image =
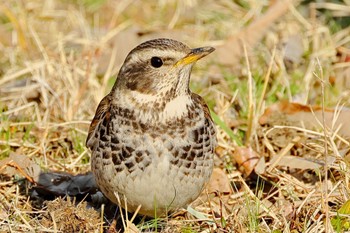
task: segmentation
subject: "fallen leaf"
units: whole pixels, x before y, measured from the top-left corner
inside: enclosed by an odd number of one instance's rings
[[[208,193],[214,193],[219,192],[225,194],[231,194],[232,192],[231,185],[229,180],[225,171],[220,168],[214,168],[213,171],[212,175],[207,186]]]
[[[248,147],[236,147],[235,150],[234,154],[232,156],[234,160],[238,163],[240,171],[245,173],[246,176],[249,176],[254,169],[259,160],[260,157],[252,148]]]
[[[276,166],[280,166],[292,168],[297,169],[304,169],[302,170],[309,169],[318,169],[325,165],[323,161],[314,160],[314,161],[309,159],[295,156],[286,155],[282,157],[277,161]],[[274,163],[277,156],[276,154],[272,159],[270,163]]]
[[[186,210],[193,216],[198,219],[203,220],[210,221],[213,219],[208,218],[207,215],[206,215],[201,212],[197,211],[190,206],[188,206]]]
[[[11,153],[8,158],[6,158],[0,161],[0,174],[7,175],[5,176],[11,177],[17,175],[27,178],[31,183],[38,181],[39,176],[41,171],[40,166],[33,161],[32,160],[32,159],[27,156],[21,154]]]
[[[255,167],[254,170],[256,174],[260,175],[265,173],[266,167],[265,157],[261,157]]]
[[[259,122],[262,125],[268,124],[273,125],[287,125],[302,126],[308,129],[314,130],[315,129],[322,129],[322,108],[319,106],[310,106],[304,105],[297,103],[291,103],[286,101],[282,101],[275,104],[266,109],[263,115],[260,117]],[[334,132],[339,129],[337,133],[345,137],[350,138],[350,121],[347,119],[350,119],[350,109],[346,108],[337,109],[326,108],[324,112],[325,124],[327,128]],[[336,114],[338,117],[334,120]]]

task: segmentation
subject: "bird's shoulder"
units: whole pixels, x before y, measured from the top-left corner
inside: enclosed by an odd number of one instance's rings
[[[111,109],[111,99],[110,95],[107,95],[101,100],[96,110],[95,115],[90,125],[86,142],[86,144],[89,148],[91,146],[89,142],[91,138],[95,132],[96,127],[98,126],[101,121],[105,121],[107,125],[110,122],[111,118],[110,107]]]
[[[216,145],[216,131],[213,120],[211,116],[210,111],[208,106],[204,100],[200,95],[193,93],[192,92],[191,96],[195,103],[197,103],[202,109],[204,113],[205,122],[204,125],[208,130],[209,134],[211,135],[210,140],[211,140],[215,143],[213,144]],[[214,145],[213,147],[215,147]]]
[[[195,93],[191,93],[191,97],[194,102],[196,103],[203,109],[205,118],[211,121],[211,122],[214,120],[212,120],[209,108],[203,98],[199,95]]]

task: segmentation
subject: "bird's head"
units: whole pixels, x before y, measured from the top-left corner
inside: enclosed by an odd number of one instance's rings
[[[113,91],[134,96],[138,96],[144,101],[150,101],[165,97],[169,99],[184,95],[190,95],[189,84],[191,69],[195,62],[205,56],[214,51],[214,47],[206,47],[191,49],[186,45],[178,41],[170,39],[154,39],[142,43],[131,51],[126,58],[121,68],[115,85]]]

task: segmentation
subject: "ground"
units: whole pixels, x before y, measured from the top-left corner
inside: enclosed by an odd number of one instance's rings
[[[346,232],[349,228],[349,142],[348,118],[350,102],[350,1],[244,0],[239,1],[179,0],[162,1],[54,0],[41,1],[37,0],[22,1],[12,0],[0,2],[0,232],[100,232],[109,229],[114,215],[120,216],[113,230],[133,232],[326,232]],[[208,104],[217,127],[218,139],[213,177],[201,196],[186,210],[181,210],[165,218],[151,219],[121,215],[116,209],[93,199],[97,190],[86,189],[80,197],[74,193],[69,197],[64,195],[65,188],[53,191],[46,187],[38,187],[37,176],[41,173],[54,173],[63,180],[77,179],[74,175],[85,174],[90,171],[90,153],[85,144],[88,128],[98,103],[110,90],[125,56],[136,45],[149,38],[167,37],[179,40],[192,47],[213,46],[217,50],[196,64],[192,73],[191,89],[202,96]],[[87,186],[79,180],[79,185]]]

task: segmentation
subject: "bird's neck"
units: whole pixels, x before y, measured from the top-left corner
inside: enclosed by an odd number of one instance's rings
[[[120,95],[119,98],[116,98],[117,102],[114,103],[123,108],[131,109],[136,115],[139,120],[145,123],[150,122],[160,122],[165,123],[174,120],[183,118],[188,116],[188,111],[194,104],[193,100],[190,94],[181,95],[173,96],[154,96],[138,93],[129,93],[124,95]],[[123,104],[123,106],[120,105]]]
[[[165,105],[162,112],[161,110],[161,117],[165,119],[165,120],[172,119],[178,119],[182,118],[186,116],[189,110],[189,106],[193,105],[193,101],[189,95],[184,95],[182,96],[178,96],[172,99],[166,103],[165,104]]]

